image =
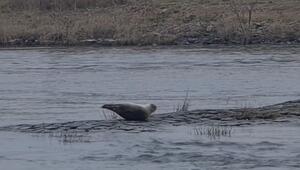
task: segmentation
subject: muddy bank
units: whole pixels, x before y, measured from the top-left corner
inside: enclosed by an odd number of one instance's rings
[[[112,39],[85,39],[71,43],[67,43],[62,41],[40,41],[37,37],[37,39],[28,38],[30,39],[12,39],[5,43],[0,43],[0,48],[15,47],[75,47],[73,46],[80,47],[110,47],[133,46],[170,46],[195,45],[247,45],[300,45],[300,38],[292,38],[288,39],[284,38],[278,38],[274,39],[270,38],[259,38],[253,39],[247,43],[240,42],[239,40],[225,40],[213,34],[206,36],[189,36],[179,37],[171,41],[163,42],[156,42],[156,41],[144,43],[142,39],[136,42],[128,42],[128,40]]]
[[[12,131],[34,133],[68,132],[80,132],[103,131],[130,131],[134,132],[157,131],[167,125],[175,126],[193,124],[204,124],[217,123],[218,125],[231,126],[235,126],[248,125],[253,123],[262,121],[267,122],[282,120],[288,121],[289,119],[300,118],[300,100],[296,100],[263,107],[255,108],[229,109],[220,109],[198,110],[183,112],[159,114],[155,114],[150,117],[148,122],[142,122],[118,120],[98,120],[76,121],[61,123],[24,124],[0,127],[0,130],[5,131]]]

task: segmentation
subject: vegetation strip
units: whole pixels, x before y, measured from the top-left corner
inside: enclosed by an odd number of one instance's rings
[[[1,0],[0,5],[0,46],[50,46],[57,45],[61,46],[82,45],[109,46],[132,45],[169,45],[212,44],[289,44],[300,43],[300,0],[25,0]]]

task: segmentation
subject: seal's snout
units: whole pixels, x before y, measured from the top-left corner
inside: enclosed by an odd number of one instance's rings
[[[114,111],[118,110],[120,106],[116,104],[104,104],[102,107],[102,108]]]
[[[101,108],[107,108],[107,104],[104,104],[104,106],[103,104]]]
[[[113,109],[114,107],[110,104],[104,104],[102,107],[102,108],[107,109]]]

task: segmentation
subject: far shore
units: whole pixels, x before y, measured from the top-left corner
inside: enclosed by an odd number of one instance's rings
[[[85,46],[111,46],[115,47],[124,46],[154,46],[177,45],[232,45],[267,44],[272,45],[277,44],[281,45],[300,44],[300,0],[211,0],[207,1],[191,0],[83,0],[49,0],[45,1],[35,0],[24,1],[20,0],[4,0],[0,2],[0,48],[13,47],[41,47],[45,46],[54,47]]]
[[[179,45],[145,45],[141,46],[137,45],[113,45],[109,46],[97,45],[92,45],[88,44],[84,45],[80,44],[81,45],[45,45],[23,46],[17,46],[13,45],[5,46],[0,46],[0,51],[11,50],[17,51],[22,50],[43,50],[50,49],[48,50],[54,49],[58,50],[59,49],[92,49],[116,49],[114,48],[121,49],[154,49],[184,49],[207,48],[212,49],[217,48],[221,48],[248,49],[262,49],[294,48],[298,48],[300,47],[300,43],[281,43],[279,44],[249,44],[245,45],[237,44],[204,44],[206,45],[201,44]]]

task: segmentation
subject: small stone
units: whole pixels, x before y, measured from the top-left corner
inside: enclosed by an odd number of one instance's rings
[[[97,42],[97,40],[95,39],[84,39],[86,40],[82,40],[81,42],[87,44],[93,44]]]
[[[97,44],[101,45],[110,46],[116,44],[118,41],[114,39],[98,39],[97,42]]]
[[[23,43],[22,39],[11,39],[13,40],[9,40],[8,43],[14,45],[21,45]]]
[[[214,25],[209,25],[208,27],[207,25],[206,31],[208,32],[212,32],[214,27],[212,26]]]

